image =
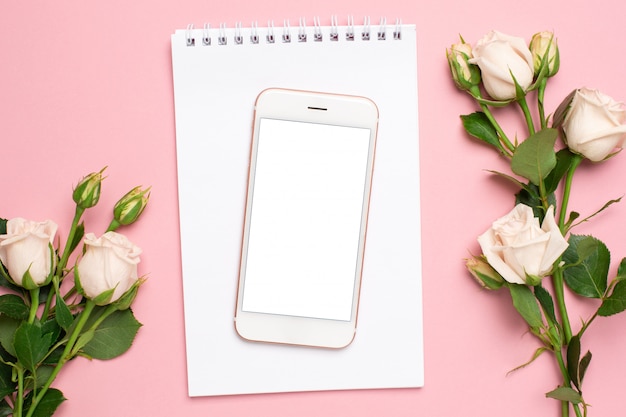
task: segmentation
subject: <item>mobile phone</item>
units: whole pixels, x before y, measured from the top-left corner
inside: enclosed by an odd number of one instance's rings
[[[378,109],[372,100],[362,97],[281,89],[266,89],[258,95],[255,105],[235,319],[235,327],[238,334],[246,340],[332,348],[341,348],[350,344],[355,337],[378,122]]]

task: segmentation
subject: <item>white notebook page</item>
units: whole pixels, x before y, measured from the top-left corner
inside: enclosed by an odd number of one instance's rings
[[[401,39],[393,39],[394,24],[385,28],[385,40],[378,40],[379,25],[370,25],[370,40],[362,40],[363,26],[337,27],[338,40],[330,41],[334,27],[290,27],[291,43],[282,42],[283,27],[273,28],[275,43],[266,43],[267,28],[257,28],[258,44],[250,43],[251,28],[179,30],[171,36],[174,85],[185,328],[187,352],[188,390],[190,396],[352,389],[419,387],[423,385],[423,361],[417,86],[416,30],[414,25],[401,25]],[[236,334],[233,321],[235,307],[254,101],[260,92],[269,87],[287,88],[364,96],[374,101],[379,109],[379,126],[356,338],[347,348],[336,350],[247,342]],[[349,28],[354,30],[354,41],[348,41],[345,36]],[[203,45],[203,34],[211,37],[211,45]],[[307,35],[307,42],[298,42],[298,33]],[[219,36],[225,37],[226,45],[219,45]],[[316,33],[321,34],[322,41],[313,40]],[[236,44],[235,36],[241,36],[242,44]],[[193,38],[195,46],[186,45]]]

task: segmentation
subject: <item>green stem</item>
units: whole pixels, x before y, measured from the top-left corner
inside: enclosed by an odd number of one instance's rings
[[[42,321],[46,320],[50,310],[51,306],[52,298],[51,292],[49,292],[47,297],[46,302],[43,309],[41,319],[42,317]]]
[[[81,313],[77,323],[71,334],[60,359],[45,383],[41,388],[37,395],[33,399],[32,403],[25,417],[32,417],[33,413],[62,368],[72,357],[72,350],[82,330],[95,306],[95,305],[91,300],[87,300],[84,310]]]
[[[564,183],[562,199],[558,223],[560,229],[562,234],[566,234],[566,230],[564,230],[566,219],[568,206],[571,190],[573,178],[575,171],[582,161],[583,157],[577,154],[574,154]]]
[[[515,150],[515,146],[512,144],[499,124],[496,120],[492,113],[487,105],[481,103],[481,107],[484,113],[494,128],[497,132],[500,140],[508,150],[512,152]]]
[[[545,116],[544,99],[545,91],[547,83],[547,78],[543,78],[540,82],[537,92],[537,97],[538,109],[540,120],[541,129],[545,129],[547,126],[547,121]]]
[[[36,317],[37,310],[39,305],[39,302],[40,288],[38,287],[30,291],[30,298],[31,303],[28,321],[28,323],[33,323]]]
[[[120,224],[116,219],[113,219],[109,225],[106,231],[106,232],[113,231],[114,231],[121,226],[121,222]]]
[[[498,134],[500,140],[508,150],[512,152],[515,150],[515,146],[511,143],[507,136],[499,124],[494,117],[491,111],[487,105],[479,101],[480,106],[483,112],[490,122]],[[470,89],[470,94],[476,99],[480,99],[482,98],[480,90],[476,85]]]
[[[565,344],[567,345],[571,339],[572,335],[571,327],[564,299],[564,286],[563,271],[558,265],[562,259],[559,258],[555,263],[556,268],[553,277],[553,281],[556,300],[561,318],[565,337]],[[566,234],[565,223],[574,172],[582,160],[582,156],[574,155],[564,183],[563,194],[558,222],[559,228],[562,234]]]
[[[525,96],[524,97],[520,99],[517,101],[521,108],[524,115],[527,126],[528,127],[529,135],[533,135],[535,132],[534,124]]]
[[[572,332],[568,314],[564,299],[564,286],[563,273],[561,269],[557,268],[553,275],[553,282],[555,294],[556,301],[561,319],[565,338],[564,343],[566,346],[572,338]],[[561,261],[559,259],[557,262]]]
[[[590,319],[583,323],[582,327],[578,334],[579,338],[582,338],[582,336],[587,329],[592,323],[598,315],[598,311],[596,311],[591,317]]]
[[[18,386],[17,399],[16,397],[14,412],[13,417],[20,417],[22,416],[24,393],[24,383],[23,379],[24,375],[24,370],[18,364],[17,370],[18,382]]]
[[[57,266],[55,275],[53,278],[59,282],[63,277],[63,272],[66,266],[72,251],[71,250],[72,243],[74,240],[79,223],[85,209],[77,205],[66,243],[60,260]],[[42,316],[43,320],[46,318],[51,307],[52,299],[56,292],[50,291],[47,297]],[[57,292],[58,290],[58,284],[57,286]]]
[[[561,348],[557,348],[554,352],[555,356],[561,372],[563,379],[563,387],[571,387],[571,383],[566,365],[562,353]],[[569,401],[561,401],[561,417],[569,417]],[[577,417],[582,417],[580,410],[576,404],[572,404],[572,408],[573,408]]]
[[[561,348],[559,347],[555,349],[554,353],[561,372],[563,377],[564,382],[563,386],[569,386],[569,374],[566,367],[562,353]],[[569,417],[569,403],[566,401],[561,401],[561,417]]]
[[[63,276],[63,271],[67,264],[69,257],[71,253],[71,247],[74,240],[77,228],[81,217],[85,210],[85,209],[77,205],[75,213],[73,220],[64,249],[61,259],[57,267],[56,275],[60,278]]]

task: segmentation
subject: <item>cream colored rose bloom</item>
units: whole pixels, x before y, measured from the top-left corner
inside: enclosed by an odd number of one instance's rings
[[[534,67],[532,55],[523,38],[510,36],[497,31],[492,31],[478,41],[473,50],[473,58],[468,61],[481,69],[482,78],[485,89],[490,96],[497,100],[508,100],[516,97],[515,83],[511,74],[513,74],[519,85],[525,90],[529,87],[533,80],[534,72]]]
[[[626,121],[626,112],[621,103],[616,102],[610,97],[596,90],[582,88],[575,91],[568,111],[563,121],[562,127],[567,146],[574,152],[580,154],[594,162],[602,161],[622,147],[626,138],[626,125],[622,124]]]
[[[56,223],[49,220],[42,222],[29,221],[22,218],[15,218],[7,221],[6,228],[6,234],[0,236],[0,259],[7,269],[12,280],[18,285],[23,286],[24,275],[28,270],[34,283],[38,286],[45,283],[55,266],[56,257],[51,246],[58,227]]]
[[[522,284],[537,284],[532,282],[527,282],[527,275],[541,278],[550,272],[553,264],[567,248],[568,244],[561,234],[554,218],[553,207],[548,209],[541,227],[531,208],[523,204],[518,204],[509,214],[495,221],[490,229],[477,238],[488,263],[509,283]]]
[[[108,232],[98,239],[93,233],[86,234],[84,238],[86,249],[85,253],[76,266],[80,286],[85,296],[90,299],[94,299],[105,292],[114,289],[113,295],[105,304],[111,303],[117,300],[136,283],[138,279],[137,268],[140,258],[141,249],[128,240],[124,235],[114,232]]]

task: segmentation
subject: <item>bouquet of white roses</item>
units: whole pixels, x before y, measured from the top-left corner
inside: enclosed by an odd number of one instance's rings
[[[583,398],[582,382],[592,357],[591,352],[584,352],[582,338],[586,331],[598,316],[609,316],[626,310],[626,258],[620,262],[616,276],[609,278],[610,254],[605,244],[592,236],[571,233],[575,226],[589,219],[620,199],[600,203],[596,212],[583,215],[567,209],[576,168],[586,159],[596,164],[611,157],[621,149],[626,137],[626,112],[621,104],[597,90],[578,88],[566,97],[551,116],[545,116],[544,100],[547,83],[559,70],[560,60],[556,40],[550,31],[534,34],[528,46],[524,39],[492,31],[473,46],[462,40],[446,51],[454,83],[474,98],[481,110],[461,117],[466,132],[491,146],[510,162],[511,173],[492,172],[514,183],[520,191],[515,194],[515,206],[510,213],[495,221],[489,229],[477,238],[483,253],[467,260],[467,266],[472,275],[487,289],[509,289],[514,306],[541,344],[532,357],[531,362],[546,351],[552,354],[561,372],[562,384],[545,395],[561,401],[561,416],[568,416],[571,409],[580,417],[587,414],[588,405]],[[494,116],[492,109],[509,105],[519,106],[527,131],[527,137],[520,141],[509,137]],[[579,328],[573,330],[564,297],[566,288],[579,296],[599,300],[594,313],[583,320]],[[530,96],[534,99],[535,106],[528,105]],[[556,145],[559,138],[564,146]],[[544,286],[544,280],[552,281]]]
[[[38,222],[17,218],[8,220],[0,218],[0,285],[6,290],[0,297],[0,416],[29,417],[50,417],[65,399],[61,391],[50,387],[63,366],[77,356],[98,359],[109,359],[121,355],[130,347],[141,324],[135,318],[130,307],[144,278],[138,277],[137,266],[141,250],[115,229],[133,223],[143,212],[149,197],[148,189],[134,188],[118,201],[113,210],[113,218],[105,234],[99,237],[85,231],[84,223],[81,219],[85,210],[97,205],[100,195],[103,170],[84,177],[73,190],[73,199],[76,205],[73,221],[64,245],[56,234],[58,225],[50,220]],[[79,246],[81,250],[74,266],[68,265],[71,255]]]

